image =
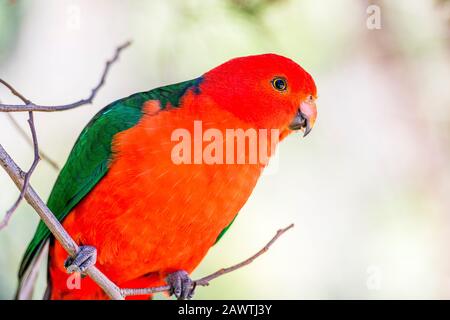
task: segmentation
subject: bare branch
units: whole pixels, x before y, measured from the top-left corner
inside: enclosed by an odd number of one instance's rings
[[[16,119],[15,119],[11,113],[6,113],[7,116],[11,123],[24,139],[32,146],[33,146],[33,142],[32,140],[25,131],[19,124]],[[61,170],[60,169],[60,168],[56,161],[54,160],[43,151],[39,149],[39,154],[41,159],[46,162],[53,168],[57,171]]]
[[[67,232],[31,186],[24,189],[25,178],[25,174],[17,165],[0,144],[0,166],[2,166],[19,189],[25,190],[24,197],[26,200],[34,209],[38,213],[40,217],[50,230],[55,237],[61,244],[63,248],[67,251],[69,255],[74,256],[79,250],[77,245]],[[119,288],[111,281],[99,270],[94,265],[86,270],[86,272],[105,292],[111,299],[118,300],[122,300],[123,298]]]
[[[278,230],[274,237],[260,250],[255,254],[249,258],[237,264],[227,268],[223,268],[209,275],[194,281],[194,286],[200,285],[201,286],[208,286],[210,281],[219,277],[225,274],[232,272],[245,266],[253,262],[257,258],[269,250],[269,249],[277,239],[285,233],[285,232],[294,227],[294,224],[291,224],[285,228]],[[142,295],[146,295],[154,293],[169,291],[171,286],[166,285],[162,286],[147,288],[125,288],[121,290],[123,296]]]
[[[117,61],[120,55],[121,51],[131,45],[131,41],[128,41],[122,45],[117,47],[114,55],[112,59],[107,61],[103,72],[99,82],[92,90],[90,95],[87,98],[68,104],[53,106],[38,105],[33,103],[22,96],[9,84],[5,80],[0,79],[0,83],[4,84],[7,87],[12,91],[14,95],[24,98],[22,101],[24,101],[25,105],[16,105],[0,104],[0,112],[22,112],[29,111],[50,112],[67,110],[82,106],[83,105],[92,103],[100,88],[104,85],[105,81],[110,69],[111,65]]]

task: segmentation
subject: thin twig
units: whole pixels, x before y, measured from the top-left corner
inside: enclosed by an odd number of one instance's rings
[[[102,75],[98,84],[91,90],[91,94],[87,98],[68,104],[54,106],[38,105],[28,100],[23,100],[26,105],[16,105],[0,104],[0,112],[23,112],[28,111],[51,112],[60,111],[72,109],[84,105],[92,103],[100,88],[104,85],[105,81],[110,69],[111,65],[117,61],[120,55],[121,51],[131,45],[131,41],[128,41],[122,45],[117,47],[114,55],[112,59],[108,60],[105,65]],[[14,93],[15,91],[13,87],[5,81],[0,78],[0,82],[6,86]],[[14,95],[18,96],[17,94]]]
[[[11,113],[6,113],[7,116],[11,123],[14,127],[20,134],[31,146],[33,145],[33,141],[32,140],[22,127],[21,127],[17,121]],[[39,149],[39,154],[41,159],[46,162],[54,169],[59,172],[60,168],[56,161],[54,160],[43,151]]]
[[[32,102],[26,98],[21,94],[11,85],[4,80],[2,79],[0,79],[0,83],[7,87],[11,92],[14,95],[23,101],[26,105],[28,104],[32,104]]]
[[[28,187],[30,179],[40,159],[39,154],[38,142],[35,128],[34,121],[33,112],[29,112],[29,117],[28,121],[32,135],[34,150],[34,158],[31,166],[29,170],[25,174],[23,187],[20,192],[19,196],[12,206],[6,213],[4,217],[0,223],[0,231],[7,226],[10,219],[13,214],[18,207],[21,201],[23,200],[26,188]]]
[[[252,263],[254,260],[269,250],[269,249],[278,238],[291,228],[293,228],[294,224],[291,224],[285,228],[278,230],[275,236],[260,250],[249,258],[237,264],[227,268],[223,268],[209,275],[194,281],[194,286],[208,286],[210,281],[219,277],[223,275],[234,271]],[[169,291],[171,288],[167,285],[162,286],[147,288],[125,288],[121,289],[121,292],[124,297],[128,296],[139,295],[146,295],[161,292]]]

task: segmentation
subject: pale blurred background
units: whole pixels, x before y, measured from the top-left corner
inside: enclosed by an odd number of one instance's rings
[[[41,148],[62,166],[80,130],[98,110],[110,102],[133,93],[192,78],[233,57],[268,52],[283,54],[300,63],[315,78],[319,93],[319,118],[313,133],[304,139],[299,135],[290,136],[279,148],[279,162],[259,182],[254,193],[225,237],[214,247],[195,273],[194,278],[241,261],[257,251],[271,238],[277,229],[293,222],[295,227],[279,240],[268,253],[247,267],[214,281],[208,288],[198,288],[196,299],[241,299],[441,298],[450,299],[450,62],[450,1],[415,0],[377,1],[345,0],[318,0],[128,1],[0,0],[0,77],[8,81],[33,102],[44,104],[60,104],[86,97],[97,82],[106,59],[111,56],[116,46],[129,39],[135,41],[114,67],[93,105],[58,113],[35,114]],[[10,299],[15,291],[17,270],[22,254],[36,227],[38,216],[27,204],[22,204],[6,229],[0,232],[0,298]],[[5,114],[0,114],[0,142],[25,170],[32,163],[32,150]],[[58,172],[42,160],[31,182],[45,200]],[[0,217],[9,208],[19,192],[4,172],[0,169]],[[3,102],[20,103],[9,92],[0,87],[0,98]],[[373,17],[371,3],[380,7],[381,25]],[[26,113],[13,115],[27,131]],[[45,276],[41,276],[36,297],[42,296]]]

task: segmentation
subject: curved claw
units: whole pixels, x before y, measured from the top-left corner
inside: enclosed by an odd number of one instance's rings
[[[192,299],[195,290],[196,284],[189,276],[187,272],[183,270],[180,270],[175,272],[168,275],[166,279],[167,283],[171,288],[169,294],[174,296],[179,300]]]
[[[80,246],[78,252],[75,257],[68,257],[65,262],[64,265],[68,273],[72,273],[76,272],[83,273],[88,268],[95,265],[97,257],[97,251],[95,247],[89,246]]]

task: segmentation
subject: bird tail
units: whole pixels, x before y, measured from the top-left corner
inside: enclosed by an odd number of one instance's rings
[[[31,300],[32,298],[38,274],[39,274],[39,268],[44,257],[47,256],[48,250],[48,242],[41,246],[40,251],[33,259],[23,274],[19,278],[19,283],[16,292],[15,296],[15,300]],[[49,291],[48,287],[44,296],[45,300],[47,293]]]

